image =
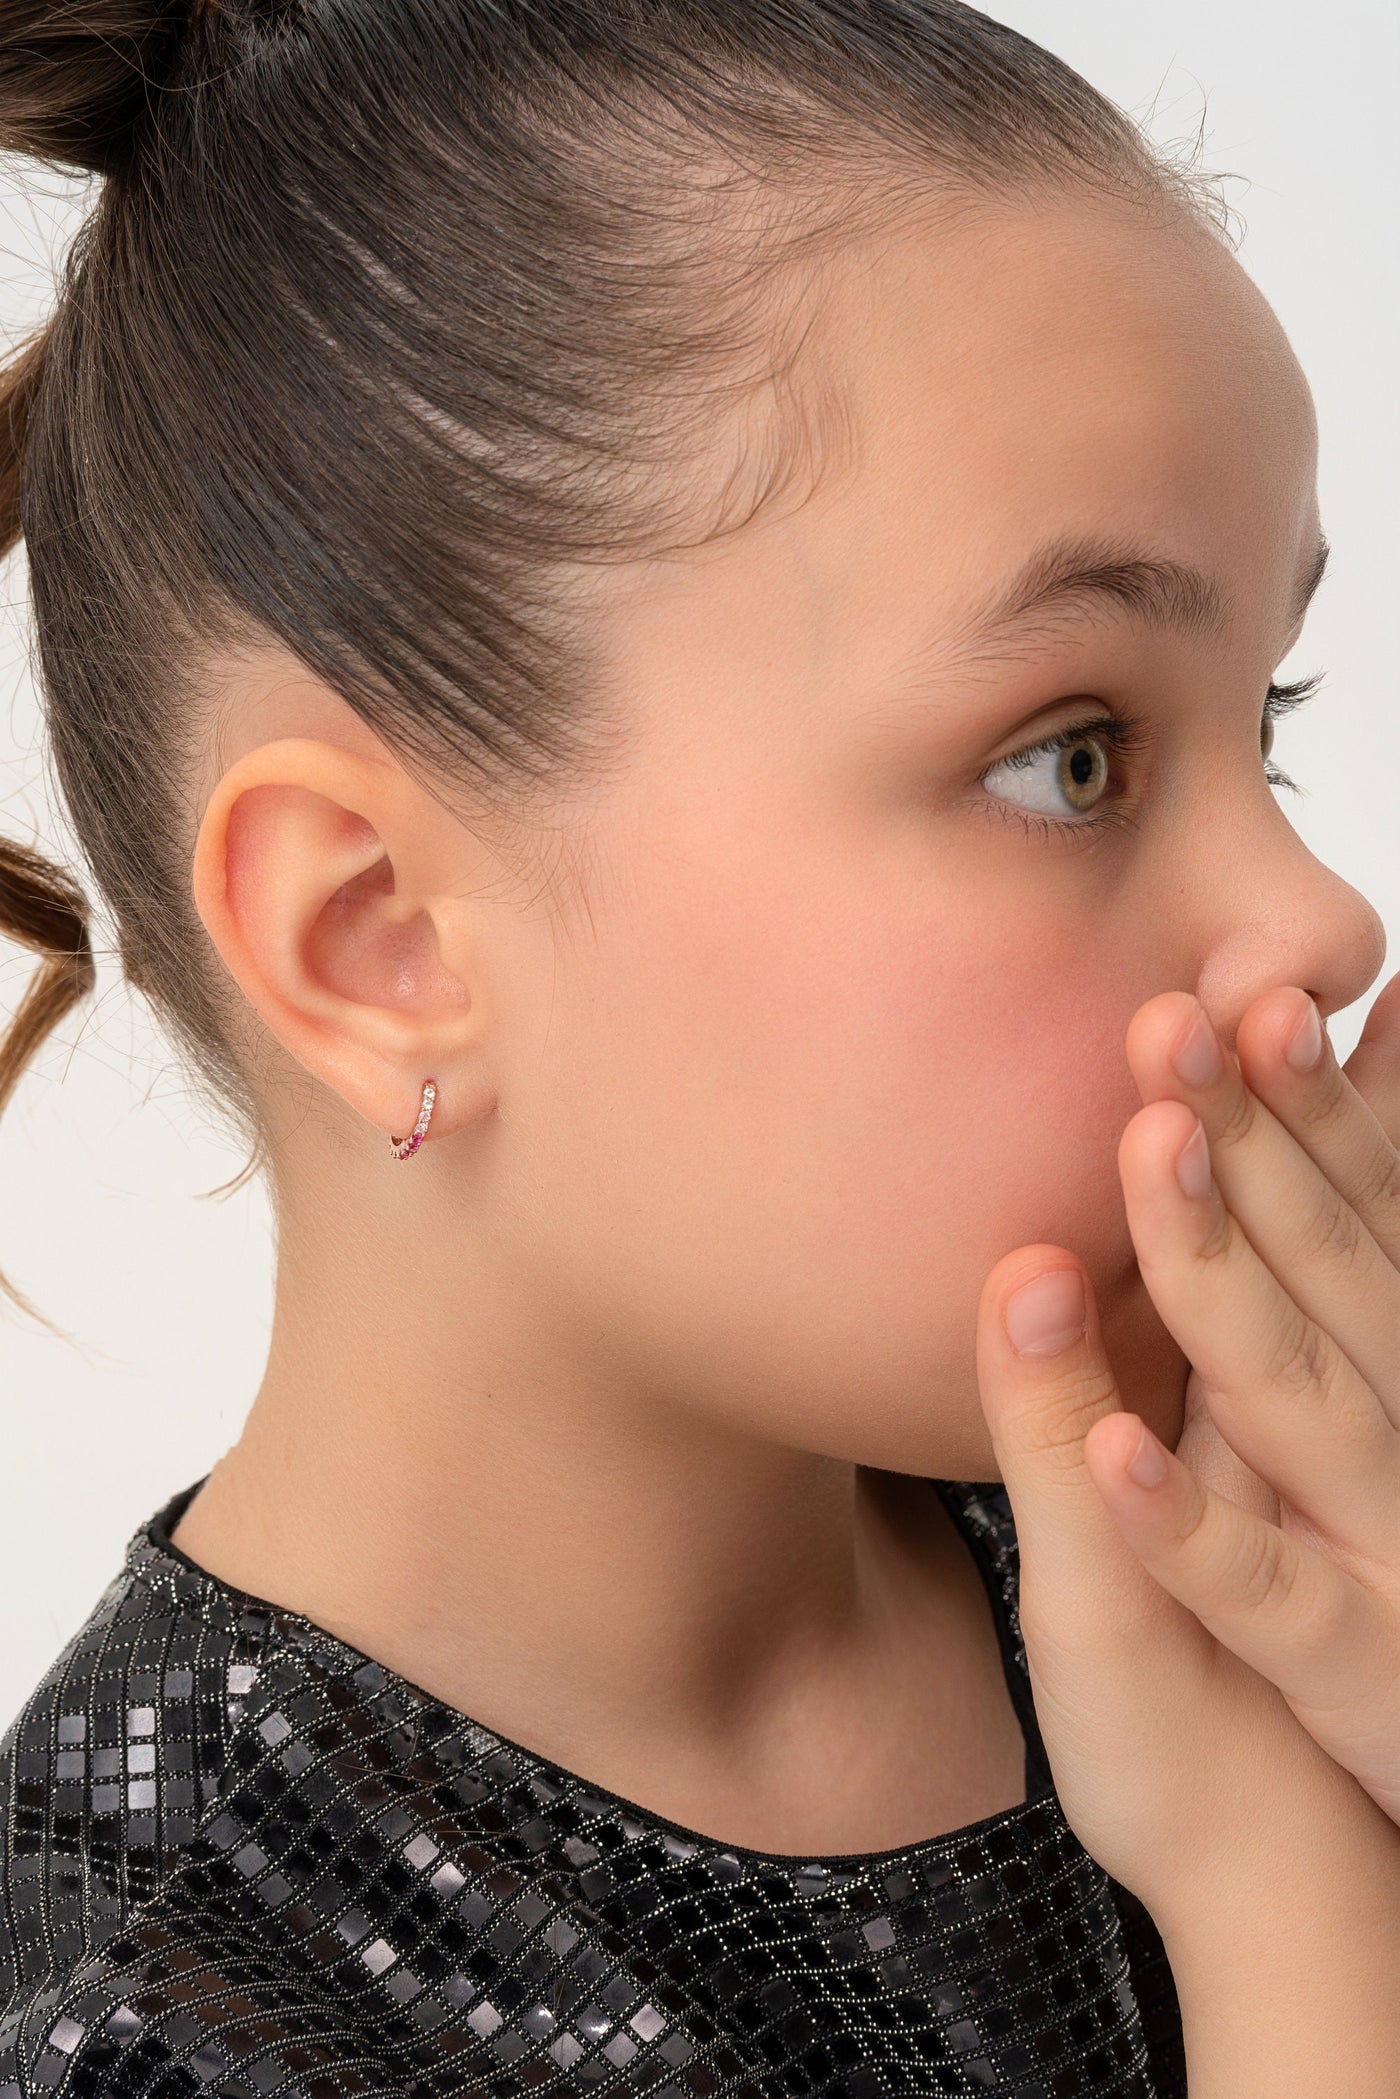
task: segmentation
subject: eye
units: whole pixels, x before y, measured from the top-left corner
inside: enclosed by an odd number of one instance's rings
[[[1090,721],[1075,724],[1035,745],[1008,755],[979,775],[979,781],[1000,801],[1065,829],[1079,829],[1109,820],[1105,804],[1118,799],[1117,763],[1143,748],[1147,740],[1146,725],[1135,718],[1101,716]]]
[[[1072,725],[1052,737],[1004,757],[977,777],[989,791],[988,808],[1046,836],[1092,831],[1134,820],[1115,806],[1124,797],[1119,768],[1149,747],[1152,731],[1145,718],[1132,714],[1102,715]],[[1275,722],[1309,700],[1321,688],[1323,672],[1290,685],[1269,684],[1260,725],[1260,750],[1268,783],[1299,792],[1296,783],[1272,764]]]

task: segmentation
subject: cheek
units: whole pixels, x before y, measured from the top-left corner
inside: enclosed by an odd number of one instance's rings
[[[776,867],[736,892],[639,898],[573,972],[561,965],[536,1095],[523,1119],[536,1146],[531,1214],[544,1227],[547,1296],[633,1360],[638,1377],[717,1415],[864,1463],[988,1477],[973,1370],[976,1303],[988,1268],[1013,1247],[1040,1239],[1073,1246],[1098,1284],[1123,1278],[1133,1263],[1116,1170],[1117,1138],[1139,1102],[1122,1047],[1135,996],[1083,915],[1056,926],[1042,903],[1015,925],[1002,897],[970,916],[966,887],[954,884],[897,924],[892,898],[853,900],[850,883],[795,882]]]
[[[1057,925],[1042,908],[1008,929],[1004,912],[969,922],[965,898],[948,897],[948,909],[897,939],[867,927],[859,973],[840,982],[841,1004],[813,1040],[807,1101],[823,1088],[817,1062],[826,1059],[825,1089],[842,1097],[844,1113],[804,1132],[841,1184],[848,1215],[858,1214],[883,1268],[908,1280],[920,1264],[925,1292],[947,1278],[965,1298],[966,1282],[1018,1245],[1040,1240],[1073,1245],[1097,1280],[1132,1263],[1115,1160],[1121,1129],[1140,1104],[1123,1048],[1127,1020],[1139,999],[1118,960],[1079,918]],[[789,1133],[796,1150],[802,1133],[795,1118]]]
[[[1133,942],[1117,953],[1078,913],[1058,925],[1043,904],[1009,929],[1003,912],[969,924],[965,900],[950,896],[939,926],[896,938],[870,924],[849,951],[847,972],[807,1009],[807,1027],[791,1041],[780,1159],[769,1144],[769,1169],[793,1204],[787,1243],[797,1251],[793,1271],[774,1280],[773,1302],[794,1307],[784,1338],[804,1362],[803,1434],[834,1454],[871,1464],[956,1477],[996,1476],[976,1388],[976,1310],[989,1269],[1017,1246],[1042,1242],[1069,1247],[1089,1269],[1111,1357],[1156,1426],[1172,1431],[1151,1394],[1177,1357],[1137,1274],[1116,1162],[1121,1130],[1142,1104],[1123,1049],[1130,1013],[1157,987]]]

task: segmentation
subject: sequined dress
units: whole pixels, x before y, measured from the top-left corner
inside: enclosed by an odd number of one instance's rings
[[[1006,1679],[1026,1740],[1027,1800],[974,1824],[884,1852],[805,1859],[730,1846],[672,1824],[494,1733],[302,1617],[215,1579],[168,1539],[203,1478],[177,1492],[132,1535],[120,1570],[0,1739],[0,2099],[69,2094],[118,2099],[510,2099],[529,2094],[651,2094],[653,2099],[908,2099],[929,2093],[1018,2099],[1185,2099],[1178,2000],[1160,1940],[1143,1906],[1089,1858],[1060,1813],[1035,1718],[1017,1613],[1017,1544],[1007,1495],[999,1483],[933,1482],[976,1560],[996,1621]]]

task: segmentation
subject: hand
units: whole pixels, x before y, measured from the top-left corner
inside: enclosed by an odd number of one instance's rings
[[[1138,1199],[1147,1237],[1134,1236],[1143,1275],[1162,1318],[1191,1362],[1183,1433],[1155,1491],[1141,1492],[1123,1470],[1137,1442],[1137,1416],[1114,1416],[1085,1439],[1085,1462],[1119,1529],[1149,1572],[1227,1648],[1278,1687],[1296,1718],[1396,1822],[1400,1822],[1400,1154],[1390,1132],[1400,1133],[1400,975],[1377,1000],[1346,1069],[1339,1065],[1303,991],[1272,990],[1250,1007],[1214,1082],[1186,1085],[1168,1061],[1197,1007],[1186,994],[1166,994],[1138,1010],[1127,1052],[1145,1102],[1177,1100],[1202,1120],[1215,1188],[1204,1200],[1149,1219],[1147,1186]],[[1313,1071],[1295,1071],[1285,1054],[1301,1023],[1321,1052]],[[1175,1107],[1155,1121],[1167,1142],[1193,1128]]]
[[[1185,993],[1166,993],[1139,1009],[1128,1032],[1129,1056],[1146,1104],[1125,1129],[1118,1156],[1130,1228],[1147,1289],[1191,1365],[1185,1428],[1159,1488],[1139,1488],[1125,1472],[1144,1425],[1122,1408],[1084,1268],[1063,1247],[1020,1247],[991,1270],[979,1306],[978,1363],[982,1402],[1016,1519],[1021,1551],[1021,1622],[1041,1726],[1062,1807],[1087,1849],[1157,1915],[1192,1903],[1210,1878],[1325,1867],[1328,1845],[1344,1828],[1391,1851],[1400,1896],[1400,1770],[1400,1173],[1387,1127],[1359,1090],[1400,1092],[1391,1038],[1400,1032],[1400,977],[1378,1001],[1345,1078],[1325,1050],[1320,1072],[1300,1077],[1281,1058],[1306,999],[1286,989],[1256,1001],[1237,1031],[1243,1070],[1227,1057],[1219,1081],[1186,1088],[1169,1063],[1196,1005]],[[1083,1285],[1085,1325],[1059,1353],[1017,1354],[1001,1318],[1018,1285],[1046,1274]],[[1218,1182],[1194,1200],[1179,1189],[1174,1163],[1199,1109],[1215,1146]]]

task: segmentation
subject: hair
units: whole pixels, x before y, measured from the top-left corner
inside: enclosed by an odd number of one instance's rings
[[[590,570],[734,531],[807,475],[823,441],[790,381],[801,332],[774,333],[779,288],[840,229],[882,222],[904,198],[1003,194],[1019,185],[1082,180],[1139,200],[1172,200],[1225,230],[1211,179],[1153,146],[1125,114],[1039,45],[953,0],[198,0],[0,0],[0,146],[103,180],[63,262],[53,316],[0,373],[0,556],[25,540],[46,726],[71,827],[114,925],[123,975],[145,995],[215,1111],[268,1163],[243,1011],[191,899],[197,768],[213,729],[219,652],[285,648],[328,684],[404,763],[465,791],[509,825],[599,778],[619,746],[587,588]],[[87,899],[67,874],[30,848],[0,844],[0,930],[45,958],[0,1046],[0,1106],[44,1037],[95,982]],[[680,469],[716,456],[717,394],[735,412],[764,391],[780,409],[705,488]]]

